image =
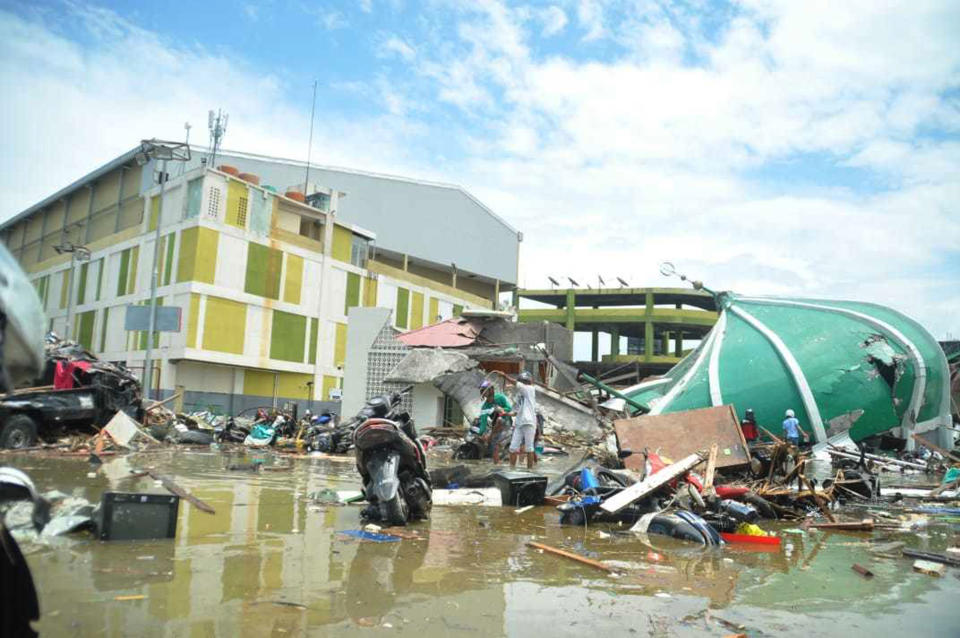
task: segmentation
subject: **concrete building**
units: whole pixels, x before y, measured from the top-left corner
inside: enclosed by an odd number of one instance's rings
[[[684,341],[702,339],[717,321],[716,305],[710,293],[684,288],[617,288],[571,289],[518,289],[514,291],[514,306],[518,308],[518,320],[522,322],[550,321],[564,325],[570,331],[591,333],[591,360],[575,362],[578,368],[596,376],[615,369],[637,378],[665,372],[678,363],[685,354]],[[608,332],[611,340],[610,354],[601,356],[599,352],[599,335]],[[626,352],[621,352],[621,340],[626,337]],[[525,302],[536,302],[537,308],[525,307]]]
[[[0,236],[34,281],[49,319],[48,328],[61,333],[70,325],[70,335],[103,358],[143,371],[147,333],[124,331],[125,306],[148,303],[157,224],[160,224],[158,303],[182,309],[182,331],[155,335],[154,395],[164,397],[183,389],[185,409],[208,408],[232,414],[248,407],[295,401],[336,409],[346,358],[346,313],[353,306],[387,307],[398,330],[414,329],[471,308],[495,307],[498,293],[515,287],[519,233],[459,187],[338,169],[311,167],[308,183],[303,162],[228,152],[217,155],[218,170],[206,165],[206,154],[195,152],[190,163],[169,165],[162,210],[157,163],[137,164],[135,148],[3,223]],[[58,254],[57,245],[85,245],[91,257],[70,270],[70,256]],[[306,182],[309,204],[282,195],[292,184],[302,191]]]

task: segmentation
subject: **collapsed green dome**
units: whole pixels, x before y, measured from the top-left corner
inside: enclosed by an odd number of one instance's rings
[[[950,424],[949,367],[937,341],[917,322],[890,308],[861,302],[742,296],[728,292],[717,295],[720,314],[717,324],[696,349],[660,379],[642,383],[627,390],[624,394],[650,407],[654,415],[732,403],[741,416],[747,408],[754,408],[758,423],[778,435],[786,409],[793,409],[802,426],[818,442],[843,438],[845,432],[855,441],[899,427],[903,437]]]

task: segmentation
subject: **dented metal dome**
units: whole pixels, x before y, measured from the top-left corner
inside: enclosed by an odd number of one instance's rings
[[[939,343],[918,323],[893,309],[873,304],[845,301],[740,296],[730,292],[716,295],[721,312],[717,324],[696,349],[660,379],[634,386],[624,393],[650,407],[654,415],[732,403],[739,414],[753,407],[759,424],[779,433],[785,409],[792,408],[804,429],[818,442],[842,439],[847,434],[855,441],[899,427],[911,445],[909,434],[949,425],[949,368]]]

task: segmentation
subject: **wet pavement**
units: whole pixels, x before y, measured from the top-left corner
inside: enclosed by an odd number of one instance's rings
[[[272,453],[167,450],[147,454],[111,457],[98,470],[82,459],[5,454],[0,463],[28,471],[41,491],[56,489],[97,502],[104,490],[166,493],[150,478],[128,478],[130,471],[152,465],[216,509],[212,516],[182,500],[176,540],[101,542],[86,534],[22,544],[41,597],[40,635],[172,636],[367,635],[376,630],[416,636],[585,635],[725,636],[730,634],[828,636],[857,632],[875,635],[960,635],[960,569],[949,568],[942,579],[914,573],[909,559],[883,559],[870,555],[871,539],[903,540],[908,546],[938,552],[957,541],[958,519],[940,519],[920,532],[837,533],[827,532],[784,533],[784,545],[772,551],[734,544],[711,550],[652,536],[652,547],[617,526],[560,527],[555,509],[543,506],[517,515],[512,508],[435,507],[431,521],[410,526],[422,537],[387,543],[364,542],[337,532],[362,528],[359,506],[320,505],[308,496],[324,489],[360,489],[351,459],[277,457]],[[616,561],[623,573],[612,575],[526,547],[531,539],[603,560]],[[291,469],[256,473],[226,470],[229,465],[258,461]],[[850,570],[854,562],[868,567],[876,576],[867,580]],[[542,467],[559,471],[568,463],[558,459]],[[770,528],[796,528],[789,523]]]

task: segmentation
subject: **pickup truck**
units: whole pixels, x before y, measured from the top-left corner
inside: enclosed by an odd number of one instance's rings
[[[93,386],[68,389],[43,389],[14,392],[0,398],[0,448],[23,448],[35,446],[39,438],[51,435],[58,431],[69,429],[93,433],[89,426],[102,426],[111,418],[116,410],[110,410],[111,401],[105,399],[103,389]]]

